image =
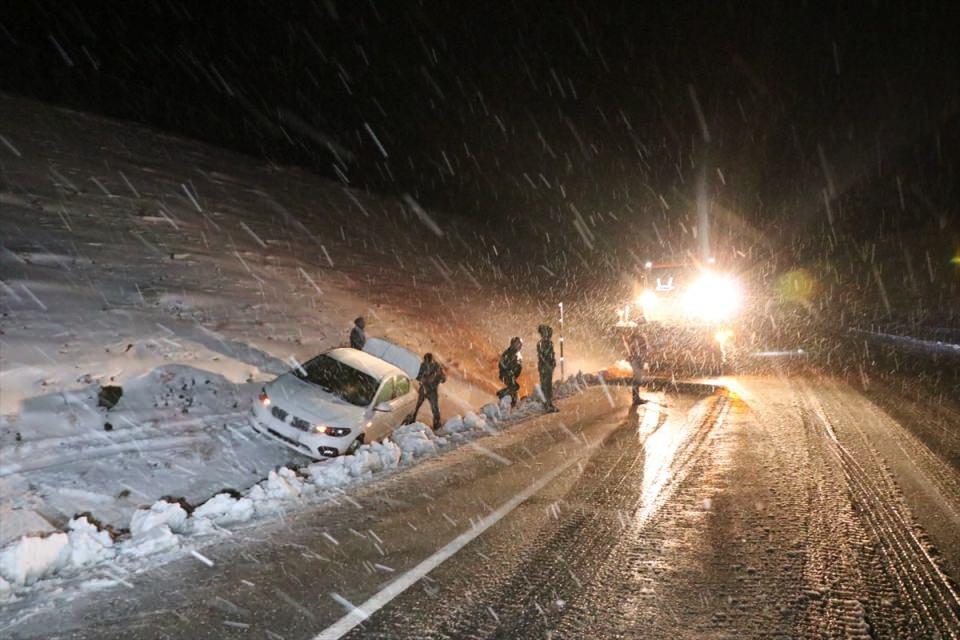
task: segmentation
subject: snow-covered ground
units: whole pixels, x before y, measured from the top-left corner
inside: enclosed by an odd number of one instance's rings
[[[398,428],[389,439],[364,445],[352,455],[290,467],[281,464],[271,468],[268,461],[283,459],[285,449],[262,439],[247,426],[227,427],[232,437],[212,435],[226,464],[197,457],[190,452],[172,457],[159,453],[150,469],[143,469],[139,455],[136,463],[116,468],[90,457],[48,472],[50,486],[57,487],[56,480],[88,489],[65,489],[62,493],[89,500],[90,489],[119,480],[124,485],[149,480],[138,493],[142,499],[158,492],[160,487],[183,488],[183,473],[198,499],[165,497],[130,509],[138,501],[125,492],[115,500],[103,495],[95,513],[76,513],[63,527],[53,528],[32,510],[17,508],[18,498],[13,501],[10,513],[16,514],[21,527],[35,525],[33,532],[20,531],[0,548],[0,604],[71,588],[92,589],[122,584],[125,576],[190,553],[200,561],[209,563],[200,550],[219,536],[231,535],[230,528],[261,518],[281,517],[284,511],[318,501],[351,500],[344,490],[357,483],[363,483],[478,438],[496,434],[513,423],[543,412],[543,404],[534,398],[525,399],[512,411],[507,397],[500,404],[488,403],[477,411],[450,417],[439,434],[420,422]],[[266,460],[266,477],[254,483],[242,476],[237,485],[245,489],[215,490],[214,485],[246,472],[261,476],[256,470],[229,469],[229,463],[255,463]],[[596,378],[577,376],[557,386],[558,398],[577,393]],[[169,388],[184,384],[187,377],[142,381],[147,388]],[[24,487],[19,499],[37,498],[31,488]],[[20,609],[14,618],[32,615],[30,609]],[[37,520],[28,522],[27,513]]]
[[[369,330],[419,352],[432,351],[448,364],[449,381],[442,390],[444,415],[465,414],[487,403],[495,386],[496,356],[514,334],[524,336],[531,352],[537,324],[549,320],[553,301],[503,303],[517,282],[504,276],[488,241],[460,221],[440,218],[428,226],[409,204],[346,189],[299,170],[275,166],[148,130],[0,95],[0,314],[0,546],[5,548],[0,573],[19,585],[93,558],[126,558],[151,530],[145,549],[176,547],[171,537],[133,523],[135,517],[165,497],[196,506],[219,494],[204,516],[166,523],[173,535],[222,524],[248,508],[231,503],[240,495],[258,505],[259,489],[268,497],[296,478],[309,492],[404,463],[436,444],[433,434],[408,428],[390,444],[372,445],[356,457],[315,464],[251,430],[245,413],[260,384],[312,355],[344,342],[353,316],[366,315]],[[112,409],[98,406],[98,392],[106,385],[122,386],[124,394]],[[449,431],[483,431],[486,419],[449,423]],[[596,361],[568,358],[568,371],[598,369]],[[112,548],[99,527],[126,530]],[[18,564],[23,557],[44,558],[37,567]],[[583,335],[579,353],[597,352]],[[307,469],[305,474],[284,475],[283,469]]]

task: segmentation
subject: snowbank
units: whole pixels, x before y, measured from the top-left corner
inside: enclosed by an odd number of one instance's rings
[[[359,478],[365,478],[388,469],[396,468],[400,463],[403,453],[402,448],[392,441],[388,440],[382,443],[377,442],[360,447],[352,456],[344,456],[310,465],[307,469],[311,482],[318,487],[323,488],[341,487]]]
[[[130,531],[133,538],[137,539],[156,527],[167,526],[171,531],[178,532],[183,530],[187,517],[187,513],[179,503],[170,503],[165,500],[159,500],[148,509],[137,510],[132,517],[130,525]]]
[[[147,508],[137,509],[130,518],[129,535],[119,540],[85,516],[78,516],[70,520],[67,533],[25,536],[0,551],[0,602],[13,598],[18,591],[54,574],[70,570],[77,570],[120,559],[132,560],[182,550],[184,537],[216,534],[221,527],[246,522],[258,515],[275,512],[287,504],[315,496],[323,490],[340,489],[380,474],[437,454],[449,443],[448,438],[438,435],[428,426],[419,422],[397,428],[389,439],[360,446],[354,454],[314,463],[299,471],[283,466],[269,472],[267,477],[242,494],[218,493],[189,512],[178,502],[160,499]],[[495,432],[495,423],[514,422],[541,411],[542,403],[531,397],[522,399],[516,408],[489,403],[479,413],[471,412],[448,419],[442,430],[457,442]],[[579,375],[557,385],[559,398],[584,389],[590,382]]]
[[[68,525],[70,554],[69,564],[74,567],[81,567],[112,559],[116,553],[113,540],[109,532],[98,529],[86,516],[82,516],[71,520]]]
[[[252,516],[254,511],[253,501],[246,497],[236,498],[226,493],[220,493],[195,509],[191,518],[194,523],[200,520],[208,520],[218,525],[222,525],[249,520]]]
[[[421,457],[438,454],[438,448],[446,445],[447,440],[436,435],[431,428],[424,424],[418,422],[408,425],[404,425],[394,431],[392,438],[402,451],[401,463],[407,463]]]
[[[123,542],[120,546],[120,552],[126,556],[139,557],[146,557],[177,548],[180,543],[180,537],[172,531],[167,524],[160,524],[144,531],[141,535]]]
[[[64,533],[55,533],[45,537],[25,536],[0,552],[0,576],[14,585],[31,585],[40,579],[55,573],[67,565],[70,559],[70,548],[68,535]]]

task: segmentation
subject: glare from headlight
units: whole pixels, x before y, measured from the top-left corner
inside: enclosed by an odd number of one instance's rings
[[[655,293],[650,290],[644,290],[636,300],[636,304],[643,309],[652,309],[657,305],[658,299]]]
[[[733,336],[733,331],[729,329],[722,329],[717,331],[714,337],[717,342],[722,346],[726,344]]]
[[[742,293],[739,285],[733,277],[706,272],[688,288],[683,297],[683,311],[688,316],[705,321],[712,322],[727,320],[733,316],[740,308],[742,301]]]
[[[268,395],[264,389],[259,396],[260,403],[265,407],[270,406],[271,400]]]

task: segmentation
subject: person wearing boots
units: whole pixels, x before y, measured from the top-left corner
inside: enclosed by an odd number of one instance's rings
[[[522,359],[520,353],[522,346],[522,340],[518,337],[513,337],[509,346],[502,354],[499,360],[499,379],[506,385],[495,394],[500,399],[507,396],[511,397],[511,407],[516,407],[518,399],[519,385],[518,379],[522,371]]]
[[[542,324],[537,328],[541,338],[537,345],[538,367],[541,390],[543,394],[546,412],[559,412],[553,402],[553,375],[556,365],[555,351],[552,341],[552,327]]]
[[[446,381],[445,371],[442,365],[436,361],[432,353],[425,353],[416,378],[420,383],[417,402],[413,412],[407,418],[405,422],[409,424],[414,422],[425,399],[429,401],[433,416],[433,430],[438,431],[442,426],[438,401],[438,386]]]
[[[639,327],[633,329],[629,337],[626,341],[627,353],[627,359],[633,371],[632,384],[631,383],[632,391],[633,405],[645,404],[646,400],[642,399],[639,392],[642,383],[642,379],[644,364],[647,359],[649,346],[646,334]]]

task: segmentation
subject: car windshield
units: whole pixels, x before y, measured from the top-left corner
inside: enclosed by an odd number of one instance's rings
[[[293,369],[293,373],[299,378],[316,385],[352,404],[359,406],[368,406],[371,402],[378,386],[377,382],[374,378],[327,355],[319,355],[306,363]]]

